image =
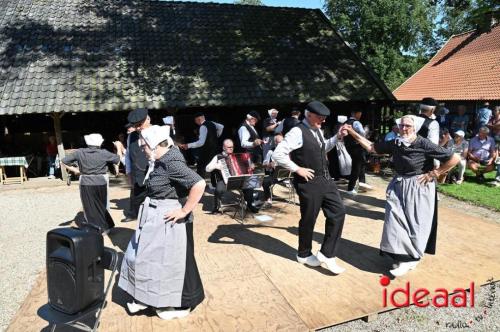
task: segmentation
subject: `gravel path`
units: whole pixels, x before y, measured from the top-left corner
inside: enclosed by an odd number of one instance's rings
[[[49,188],[0,191],[0,250],[2,257],[0,267],[0,331],[5,330],[12,318],[31,289],[36,278],[45,265],[45,237],[48,230],[58,227],[61,222],[72,220],[81,207],[78,186],[62,186]]]

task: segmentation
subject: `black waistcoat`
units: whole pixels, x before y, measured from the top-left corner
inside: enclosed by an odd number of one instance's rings
[[[206,139],[204,145],[200,149],[200,157],[207,161],[211,161],[210,160],[217,152],[217,129],[214,123],[210,121],[206,121],[200,126],[204,126],[207,128],[207,132]]]
[[[425,138],[428,138],[429,128],[430,123],[435,120],[430,118],[425,115],[421,114],[417,115],[425,119],[423,124],[419,131],[418,130],[417,134]]]
[[[149,165],[147,157],[139,145],[139,132],[131,132],[129,140],[129,146],[127,147],[131,163],[131,172],[134,182],[140,186],[143,186],[144,179]]]
[[[302,132],[303,143],[302,147],[291,152],[290,156],[292,161],[301,167],[313,169],[315,177],[322,176],[330,178],[327,158],[325,148],[325,142],[320,146],[310,129],[305,124],[301,123],[297,126]],[[307,181],[304,178],[294,173],[294,178],[297,183],[303,183]]]
[[[348,135],[344,137],[344,143],[346,147],[346,149],[350,150],[359,149],[363,149],[359,143],[350,135]],[[358,120],[351,118],[344,123],[352,126],[352,124]]]
[[[252,156],[252,161],[255,163],[261,163],[262,161],[262,149],[261,145],[250,148],[242,148],[242,150],[247,152],[251,154]],[[241,124],[248,130],[250,136],[249,137],[248,142],[252,142],[256,140],[256,139],[260,139],[260,137],[256,130],[245,121]]]
[[[288,117],[284,119],[283,126],[282,135],[284,136],[294,127],[300,123],[300,122],[297,118],[293,117]]]

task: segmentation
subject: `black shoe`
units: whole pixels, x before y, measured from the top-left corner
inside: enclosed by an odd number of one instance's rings
[[[247,208],[253,213],[257,213],[259,212],[259,208],[252,204],[247,204]]]
[[[478,174],[476,177],[476,178],[478,182],[479,183],[483,183],[485,182],[485,178],[483,174]]]
[[[133,218],[135,217],[127,217],[120,222],[123,222],[124,223],[136,221],[137,219],[137,217]]]

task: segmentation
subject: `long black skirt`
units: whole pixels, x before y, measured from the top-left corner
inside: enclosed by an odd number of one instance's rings
[[[86,223],[78,226],[82,228],[89,228],[100,233],[106,231],[115,226],[112,218],[107,209],[107,194],[108,196],[107,184],[103,185],[80,185],[80,195],[83,207]]]

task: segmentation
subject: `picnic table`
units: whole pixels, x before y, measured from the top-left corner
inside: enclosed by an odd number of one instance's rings
[[[29,164],[25,156],[21,156],[17,157],[6,157],[0,158],[0,184],[9,184],[18,183],[22,184],[23,182],[27,180],[26,170]],[[19,177],[8,177],[5,171],[5,167],[19,167]]]

